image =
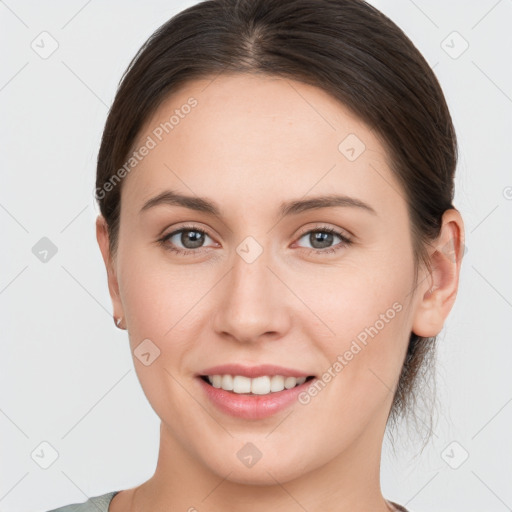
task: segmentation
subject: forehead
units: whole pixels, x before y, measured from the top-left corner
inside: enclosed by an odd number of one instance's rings
[[[215,193],[220,200],[239,197],[244,194],[258,194],[270,200],[280,189],[293,197],[302,196],[309,191],[323,193],[334,190],[359,194],[368,197],[379,192],[376,188],[394,180],[387,165],[388,155],[373,131],[342,104],[326,92],[316,87],[285,78],[247,74],[232,74],[188,82],[172,93],[146,122],[134,146],[135,150],[151,139],[152,148],[128,177],[128,194],[140,204],[167,186],[203,196]]]
[[[384,151],[370,128],[344,105],[325,91],[317,87],[287,78],[265,75],[245,73],[233,73],[187,82],[171,93],[160,105],[154,114],[149,117],[138,135],[136,145],[148,134],[150,134],[162,124],[170,121],[173,126],[164,136],[168,141],[183,142],[190,136],[185,119],[193,117],[194,133],[203,135],[214,126],[219,138],[228,133],[232,139],[244,138],[247,133],[246,126],[257,124],[261,127],[271,128],[276,127],[293,129],[293,135],[302,136],[300,140],[325,138],[324,150],[328,150],[328,144],[331,138],[335,141],[344,133],[354,133],[365,139],[366,149]],[[255,141],[270,142],[270,136],[265,140],[262,133],[254,132],[251,135]],[[192,98],[196,105],[192,108],[188,108]],[[294,139],[288,138],[288,146],[294,144]],[[333,151],[339,150],[335,144]]]

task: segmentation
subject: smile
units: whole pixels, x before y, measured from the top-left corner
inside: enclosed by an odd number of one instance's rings
[[[305,377],[298,377],[278,375],[268,375],[252,378],[241,375],[233,375],[227,374],[221,375],[218,374],[214,375],[201,376],[202,379],[214,387],[237,394],[264,395],[280,392],[286,389],[291,389],[303,384],[308,380],[312,380],[313,376]]]
[[[270,417],[290,407],[297,402],[299,394],[303,392],[316,380],[315,376],[301,370],[266,364],[255,366],[247,366],[239,364],[226,364],[208,368],[195,375],[206,400],[210,404],[218,411],[224,414],[247,420],[258,420]]]

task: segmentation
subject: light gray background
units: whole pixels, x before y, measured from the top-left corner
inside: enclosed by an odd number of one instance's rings
[[[1,339],[0,380],[0,511],[43,511],[110,491],[132,487],[152,476],[158,452],[159,420],[147,402],[135,375],[126,332],[114,328],[104,267],[95,237],[94,222],[98,211],[93,196],[96,156],[105,119],[119,80],[129,61],[148,36],[173,14],[196,2],[164,1],[85,1],[25,2],[10,0],[0,3],[2,62],[0,73],[1,164],[0,217],[2,240],[0,283]],[[373,0],[373,4],[395,21],[410,37],[434,69],[445,92],[459,139],[460,159],[457,171],[455,203],[465,218],[467,254],[463,262],[458,299],[439,339],[437,420],[431,442],[420,455],[421,440],[406,442],[405,433],[397,438],[398,457],[393,457],[386,440],[382,469],[383,495],[407,506],[412,512],[497,512],[512,510],[512,411],[511,358],[512,276],[511,267],[512,199],[511,145],[512,123],[512,1]],[[43,236],[54,242],[59,251],[44,264],[31,251]],[[45,31],[58,43],[57,51],[44,60],[30,45],[48,52],[52,44]],[[50,463],[51,449],[40,443],[47,442],[59,453],[56,461],[46,470],[38,464]],[[466,40],[470,47],[459,56]]]

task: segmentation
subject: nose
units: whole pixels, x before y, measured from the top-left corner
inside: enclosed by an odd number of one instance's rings
[[[290,291],[279,277],[270,258],[265,250],[253,261],[245,257],[243,252],[234,254],[232,268],[221,282],[216,299],[214,318],[214,328],[218,335],[225,338],[230,338],[241,343],[251,343],[260,341],[264,339],[276,340],[284,336],[290,328],[292,315],[291,310],[292,303]]]

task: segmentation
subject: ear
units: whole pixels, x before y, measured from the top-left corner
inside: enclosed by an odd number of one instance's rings
[[[113,316],[116,318],[124,318],[124,313],[121,300],[120,301],[119,287],[116,270],[115,263],[110,252],[109,243],[109,238],[107,222],[102,215],[99,215],[96,220],[96,236],[101,253],[106,267],[109,291],[113,306]]]
[[[460,270],[465,247],[464,242],[464,225],[460,213],[454,209],[449,209],[444,212],[442,219],[442,226],[439,236],[429,249],[430,260],[432,264],[432,271],[419,283],[417,293],[419,298],[416,307],[412,329],[415,334],[422,337],[434,337],[442,330],[445,321],[454,303],[457,294]]]

